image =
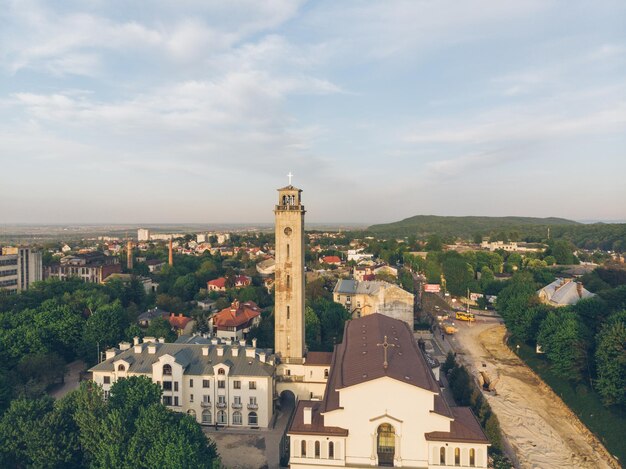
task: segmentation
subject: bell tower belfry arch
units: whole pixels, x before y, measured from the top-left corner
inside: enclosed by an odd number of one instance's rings
[[[304,315],[305,309],[304,236],[304,220],[305,210],[301,200],[302,190],[291,185],[291,173],[289,179],[289,185],[278,190],[278,202],[274,209],[275,217],[275,306],[274,310],[275,328],[275,353],[280,356],[282,363],[302,364],[305,353],[305,330]]]

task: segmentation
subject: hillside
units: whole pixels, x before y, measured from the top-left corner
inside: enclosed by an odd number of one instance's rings
[[[373,233],[385,236],[405,236],[414,235],[418,237],[424,237],[434,233],[444,236],[463,237],[468,238],[475,234],[488,235],[493,232],[508,231],[506,232],[517,231],[522,237],[529,236],[537,236],[541,234],[547,235],[547,226],[564,226],[581,225],[577,222],[560,218],[505,217],[467,216],[460,217],[425,215],[418,215],[394,223],[372,225],[367,230]]]

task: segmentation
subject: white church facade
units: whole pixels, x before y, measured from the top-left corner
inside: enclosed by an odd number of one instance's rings
[[[426,360],[415,342],[412,332],[404,322],[378,314],[350,320],[346,325],[343,342],[336,346],[332,360],[330,374],[323,401],[301,400],[289,430],[290,444],[290,468],[297,469],[328,467],[378,467],[383,466],[422,468],[487,467],[487,450],[489,443],[477,420],[469,408],[451,407],[447,404]]]

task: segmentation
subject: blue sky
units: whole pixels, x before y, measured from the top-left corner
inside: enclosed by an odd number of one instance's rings
[[[310,222],[390,222],[417,214],[555,216],[577,219],[626,220],[626,2],[620,1],[348,1],[162,1],[141,2],[106,0],[49,1],[0,0],[0,223],[68,223],[72,222],[163,223],[271,222],[276,188],[285,185],[289,170],[303,191]]]

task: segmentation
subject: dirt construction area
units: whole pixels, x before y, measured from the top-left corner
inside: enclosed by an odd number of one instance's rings
[[[579,420],[554,392],[504,344],[506,330],[504,326],[492,320],[483,319],[471,325],[461,324],[458,332],[451,341],[454,349],[458,352],[458,356],[475,376],[485,375],[495,391],[484,393],[499,420],[502,429],[521,468],[543,469],[580,468],[620,468],[619,464],[610,456],[602,444]]]

